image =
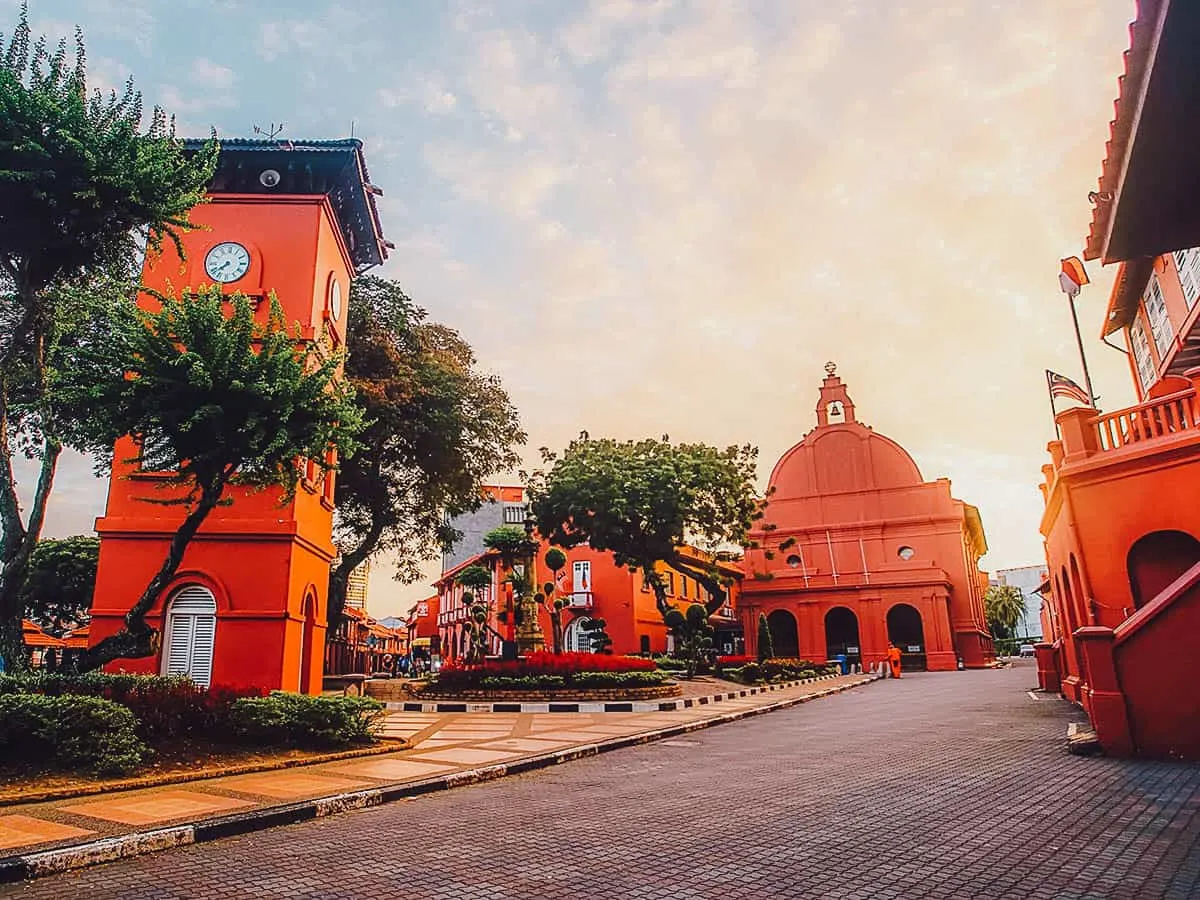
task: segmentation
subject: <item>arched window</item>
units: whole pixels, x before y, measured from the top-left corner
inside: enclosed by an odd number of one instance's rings
[[[1127,568],[1134,608],[1139,608],[1156,597],[1189,569],[1200,561],[1200,542],[1184,531],[1155,531],[1145,535],[1132,546],[1127,556]]]
[[[568,652],[594,652],[589,633],[585,631],[583,626],[591,621],[587,617],[574,619],[564,632],[564,649]]]
[[[216,603],[212,592],[204,586],[193,584],[180,588],[167,604],[167,617],[162,657],[162,667],[164,675],[187,676],[199,685],[207,687],[211,684],[216,621]]]

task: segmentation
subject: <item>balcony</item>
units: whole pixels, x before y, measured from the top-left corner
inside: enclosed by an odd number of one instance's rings
[[[589,610],[594,608],[594,594],[590,591],[577,591],[564,595],[567,602],[566,608],[580,610]]]
[[[1066,474],[1114,465],[1128,466],[1149,463],[1146,457],[1165,458],[1164,453],[1173,457],[1200,452],[1200,397],[1196,388],[1200,382],[1200,369],[1190,369],[1186,376],[1172,379],[1177,386],[1188,385],[1164,396],[1153,398],[1134,406],[1108,413],[1101,413],[1087,407],[1078,407],[1062,411],[1056,418],[1061,438],[1048,444],[1052,463],[1043,467],[1044,482],[1041,487],[1045,499],[1049,502],[1060,479]]]
[[[469,611],[465,606],[462,606],[439,613],[437,623],[440,626],[455,624],[459,622],[464,621],[468,618]]]

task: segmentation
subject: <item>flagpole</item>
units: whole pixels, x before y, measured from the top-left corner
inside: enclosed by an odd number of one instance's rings
[[[1085,386],[1092,405],[1096,407],[1097,399],[1093,389],[1081,335],[1075,304],[1075,298],[1080,293],[1077,285],[1074,290],[1068,293],[1069,303],[1085,381]]]

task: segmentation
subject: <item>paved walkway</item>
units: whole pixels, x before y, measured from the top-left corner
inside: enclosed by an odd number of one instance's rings
[[[1012,669],[908,676],[824,701],[524,775],[313,822],[168,851],[11,887],[5,897],[46,898],[407,897],[431,900],[649,898],[774,899],[778,898],[961,898],[965,900],[1113,898],[1183,898],[1200,896],[1200,766],[1073,757],[1063,751],[1066,724],[1079,716],[1062,700],[1029,698],[1035,670],[1025,663]]]
[[[385,721],[383,734],[408,740],[411,750],[273,771],[223,777],[72,799],[0,807],[0,857],[31,853],[129,833],[173,826],[288,803],[467,773],[480,768],[515,762],[613,738],[647,733],[683,723],[696,722],[860,683],[862,676],[832,679],[681,710],[640,713],[390,713]],[[709,694],[720,686],[709,680]]]

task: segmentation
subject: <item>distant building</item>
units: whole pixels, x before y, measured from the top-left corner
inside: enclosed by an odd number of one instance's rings
[[[349,575],[344,606],[365,611],[367,607],[370,567],[370,561],[366,560],[353,570]]]
[[[504,525],[523,527],[526,516],[526,501],[524,488],[519,486],[484,486],[485,501],[478,510],[448,519],[448,524],[463,535],[443,556],[443,574],[484,551],[483,538],[489,532]]]
[[[1045,565],[1028,566],[996,570],[992,583],[1003,586],[1017,587],[1022,593],[1025,603],[1021,619],[1017,624],[1015,637],[1024,640],[1040,641],[1043,636],[1042,615],[1043,596],[1036,591],[1047,580],[1048,570]]]
[[[940,670],[985,667],[994,660],[993,640],[985,624],[982,601],[988,579],[977,567],[988,546],[977,508],[953,497],[949,480],[925,481],[913,459],[900,445],[859,422],[846,387],[829,362],[816,410],[818,424],[780,459],[770,477],[771,498],[765,522],[751,531],[739,610],[750,652],[757,652],[758,616],[766,616],[775,655],[825,661],[844,654],[848,661],[869,668],[886,660],[889,642],[900,648],[905,668]]]
[[[673,650],[673,643],[651,590],[641,575],[616,564],[611,554],[583,545],[565,550],[567,561],[556,577],[556,594],[569,600],[562,613],[563,649],[572,652],[593,652],[586,627],[592,619],[604,619],[614,654],[661,654]],[[463,600],[464,589],[454,578],[467,567],[479,566],[491,572],[492,584],[475,592],[489,605],[485,654],[500,655],[503,640],[516,640],[516,624],[499,616],[512,600],[511,586],[505,582],[508,574],[497,552],[485,550],[443,574],[434,585],[439,595],[421,603],[433,607],[437,633],[434,643],[443,659],[461,659],[470,649],[471,637],[464,627],[470,612]],[[708,620],[715,630],[716,650],[725,655],[745,652],[743,632],[736,611],[742,584],[740,560],[716,561],[703,551],[687,546],[678,548],[679,555],[697,560],[699,566],[715,562],[719,573],[731,581],[725,602]],[[693,603],[708,603],[711,597],[694,576],[659,565],[658,570],[665,576],[667,603],[683,610]],[[554,578],[543,560],[550,545],[543,541],[535,555],[535,583],[541,585]],[[552,624],[548,610],[539,607],[538,620],[548,649],[552,649]]]

